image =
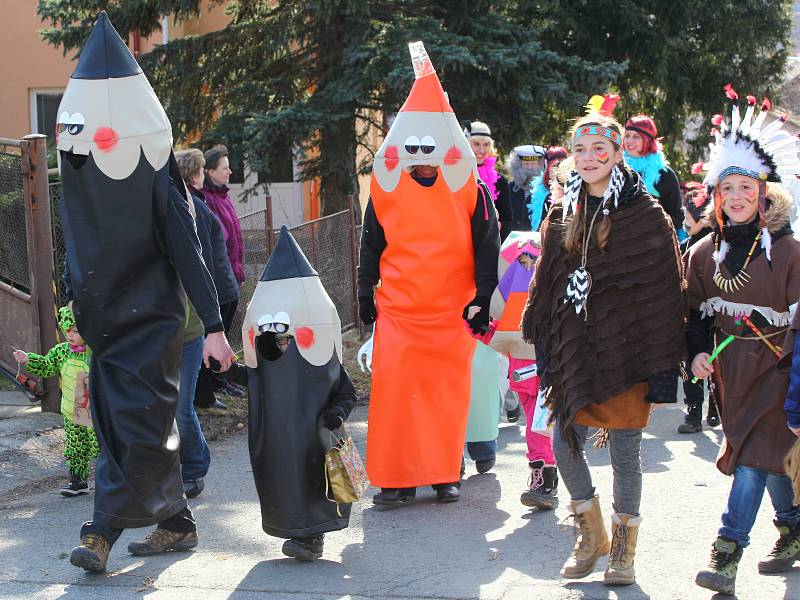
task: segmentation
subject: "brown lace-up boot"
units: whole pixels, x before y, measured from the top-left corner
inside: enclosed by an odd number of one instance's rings
[[[156,528],[154,531],[147,535],[142,542],[133,542],[128,545],[128,551],[135,556],[145,556],[158,554],[173,550],[188,550],[197,546],[198,542],[198,537],[196,532],[185,533],[175,532],[160,528]]]
[[[112,546],[103,535],[96,534],[86,534],[81,537],[80,545],[73,549],[70,556],[70,563],[87,571],[98,573],[105,571],[109,554]]]
[[[630,585],[635,583],[634,561],[639,528],[642,518],[630,515],[613,513],[612,518],[612,537],[608,563],[604,578],[604,585]]]
[[[568,579],[580,579],[591,573],[598,558],[608,554],[610,547],[607,533],[604,527],[598,496],[594,496],[588,500],[571,502],[572,517],[575,521],[576,542],[572,554],[561,570],[561,575]]]

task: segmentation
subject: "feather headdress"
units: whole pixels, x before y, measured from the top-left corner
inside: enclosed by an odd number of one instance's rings
[[[693,166],[692,172],[707,171],[703,182],[713,190],[722,179],[733,174],[742,175],[760,181],[759,212],[762,217],[762,247],[766,250],[767,260],[771,260],[771,237],[763,218],[766,208],[766,182],[783,182],[793,193],[797,202],[798,179],[800,175],[800,139],[782,129],[789,116],[784,114],[768,123],[766,119],[773,104],[765,97],[756,116],[757,99],[749,94],[746,98],[747,106],[743,116],[739,109],[739,96],[731,85],[727,84],[724,88],[726,96],[731,103],[730,119],[728,123],[722,115],[714,115],[711,122],[714,126],[711,131],[713,141],[709,144],[710,152],[707,162]],[[722,208],[715,195],[717,222],[722,226]],[[714,258],[719,262],[725,258],[721,247],[720,254]]]
[[[722,178],[735,173],[759,180],[776,182],[789,181],[800,177],[800,160],[798,156],[800,140],[782,129],[789,116],[785,114],[766,125],[766,118],[772,107],[770,100],[765,97],[756,116],[757,99],[747,95],[747,109],[742,117],[738,104],[738,95],[728,83],[725,87],[726,95],[732,104],[730,120],[727,124],[722,115],[716,115],[711,119],[714,126],[709,158],[702,166],[706,173],[704,183],[713,186]]]

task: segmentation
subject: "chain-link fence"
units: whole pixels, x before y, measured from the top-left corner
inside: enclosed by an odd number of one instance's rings
[[[25,210],[25,202],[22,178],[22,162],[21,155],[12,149],[0,145],[0,233],[0,280],[28,294],[30,289]]]
[[[356,325],[354,310],[354,282],[360,237],[360,226],[356,228],[355,235],[351,234],[351,221],[349,211],[344,211],[302,224],[289,230],[314,268],[320,275],[321,282],[336,306],[344,331]],[[263,209],[244,216],[240,219],[245,249],[245,268],[247,279],[241,291],[239,304],[228,338],[233,349],[237,351],[242,349],[241,331],[247,305],[269,257],[269,244],[266,238],[267,224],[267,210]],[[274,235],[276,244],[280,233],[275,231]],[[356,246],[354,251],[352,246],[354,238]]]
[[[61,191],[61,182],[54,182],[49,185],[51,208],[51,214],[53,241],[55,278],[57,302],[59,306],[64,306],[67,302],[67,294],[63,276],[65,268],[65,252],[64,237],[61,222],[61,214],[59,208],[59,202]]]
[[[290,230],[312,265],[320,275],[322,283],[337,308],[344,331],[356,325],[353,308],[355,300],[353,294],[355,274],[360,241],[361,226],[356,227],[355,236],[351,236],[351,223],[349,211],[345,211],[302,224]],[[229,335],[229,342],[235,351],[242,350],[241,329],[246,309],[269,257],[269,242],[267,238],[267,210],[263,209],[240,217],[240,222],[245,252],[244,261],[246,280],[240,293],[240,301]],[[66,304],[67,298],[63,277],[65,249],[58,205],[61,188],[61,183],[51,183],[50,188],[54,258],[57,299],[60,306]],[[276,244],[279,234],[276,229],[273,236]],[[355,238],[355,253],[350,249]],[[23,213],[23,239],[24,243],[24,217]]]

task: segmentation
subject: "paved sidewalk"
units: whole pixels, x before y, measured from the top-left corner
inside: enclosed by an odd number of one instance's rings
[[[526,600],[547,599],[626,599],[689,600],[715,597],[693,585],[694,573],[706,563],[730,481],[715,470],[713,462],[721,435],[718,430],[688,437],[673,433],[682,416],[678,406],[656,410],[644,443],[644,483],[643,518],[637,558],[637,585],[612,590],[600,584],[605,561],[585,580],[568,582],[558,579],[558,571],[572,544],[572,530],[558,523],[567,517],[565,492],[562,487],[562,505],[556,512],[530,513],[517,501],[527,478],[521,427],[502,425],[498,463],[493,473],[477,476],[469,460],[460,503],[445,505],[434,503],[432,490],[421,490],[416,504],[388,511],[373,508],[367,499],[354,508],[350,529],[327,535],[324,559],[313,564],[300,564],[279,554],[282,541],[267,536],[260,530],[260,516],[249,464],[246,432],[234,434],[212,446],[213,462],[203,495],[191,502],[199,523],[200,545],[196,551],[139,559],[126,554],[127,543],[144,535],[144,530],[127,530],[113,550],[107,575],[89,575],[70,566],[67,554],[77,542],[79,524],[91,516],[91,495],[67,500],[57,495],[57,483],[46,481],[21,499],[0,501],[0,598],[92,599],[115,598],[285,599],[289,600],[410,598]],[[765,500],[753,536],[753,545],[744,552],[737,589],[742,600],[800,600],[800,567],[780,576],[758,576],[755,563],[767,553],[777,535],[770,522],[769,500]],[[605,512],[610,511],[610,468],[606,451],[592,450],[590,459]],[[363,451],[366,410],[360,407],[354,414],[351,430]]]

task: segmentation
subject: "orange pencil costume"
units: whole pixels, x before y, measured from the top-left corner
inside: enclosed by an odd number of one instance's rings
[[[488,300],[496,283],[496,269],[499,240],[496,217],[489,195],[480,190],[475,174],[475,159],[421,42],[410,46],[417,80],[375,158],[370,189],[371,197],[365,216],[359,272],[359,299],[363,321],[371,322],[377,314],[372,367],[373,373],[367,442],[367,472],[373,485],[386,489],[409,488],[431,484],[457,483],[460,478],[460,466],[470,400],[471,362],[475,345],[462,316],[465,306],[481,307],[480,317],[468,321],[473,328],[484,316],[488,325]],[[413,168],[422,164],[437,168],[434,175],[425,179],[412,173]],[[373,305],[371,288],[381,279]]]

